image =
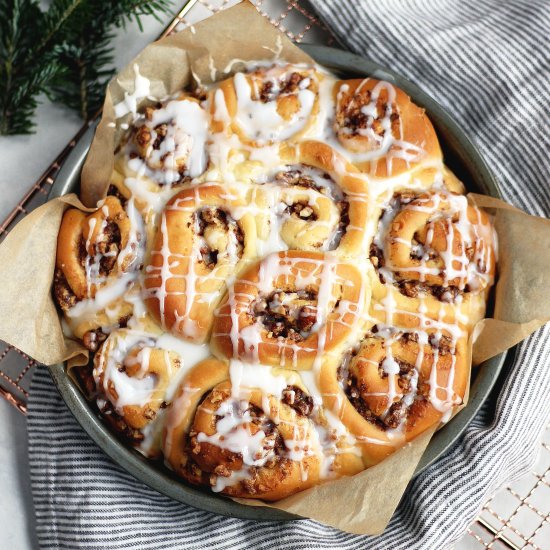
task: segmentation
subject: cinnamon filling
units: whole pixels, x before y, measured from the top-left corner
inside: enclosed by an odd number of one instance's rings
[[[276,173],[274,177],[274,183],[279,185],[301,187],[307,189],[312,189],[332,199],[339,211],[339,222],[334,236],[331,240],[329,251],[337,248],[350,222],[349,215],[349,203],[346,196],[334,181],[329,174],[307,165],[294,165],[285,170]],[[313,208],[304,202],[297,202],[286,207],[284,211],[285,213],[306,221],[316,221],[318,217]],[[324,243],[319,243],[320,248]]]
[[[289,205],[285,208],[285,212],[290,215],[296,217],[305,221],[317,221],[318,217],[314,210],[305,202],[296,202]]]
[[[375,414],[371,409],[361,394],[365,391],[365,385],[359,382],[355,376],[351,375],[344,382],[344,390],[348,399],[352,405],[365,420],[373,424],[382,430],[393,429],[398,428],[407,413],[407,407],[402,399],[391,404],[386,413],[382,416]],[[401,377],[401,370],[400,373],[400,382],[399,384],[403,391],[407,391],[408,387],[408,380]],[[412,371],[407,371],[407,374]]]
[[[313,177],[307,173],[300,165],[293,166],[284,171],[277,172],[274,177],[275,183],[280,185],[295,186],[314,189],[320,193],[330,195],[329,190],[330,186],[336,185],[328,174],[310,167],[307,167],[308,171],[317,175],[318,179],[327,180],[327,184],[323,185]]]
[[[313,410],[314,403],[313,402],[313,398],[298,387],[294,385],[289,385],[283,390],[282,399],[283,402],[295,410],[300,416],[310,416]]]
[[[267,103],[275,100],[278,96],[282,95],[295,93],[300,89],[299,84],[307,77],[297,72],[292,72],[291,74],[280,79],[278,83],[278,87],[275,87],[273,81],[269,80],[263,83],[260,89],[258,97],[262,103]]]
[[[102,399],[101,404],[98,402],[99,411],[103,417],[110,425],[112,429],[119,433],[134,446],[138,445],[143,441],[144,437],[143,433],[139,429],[135,429],[129,426],[123,417],[117,413],[113,405],[107,400]],[[155,416],[154,411],[150,411],[153,413],[151,419]]]
[[[348,378],[342,381],[345,393],[348,399],[352,405],[363,418],[383,430],[386,430],[388,426],[377,416],[372,411],[361,395],[361,393],[357,378],[350,374]]]
[[[127,202],[126,198],[115,185],[111,184],[110,184],[107,191],[107,195],[116,197],[120,202],[123,207],[125,207]]]
[[[196,235],[201,238],[200,254],[201,260],[207,268],[211,270],[217,266],[219,255],[233,255],[239,258],[242,256],[244,245],[244,235],[240,227],[234,219],[225,211],[219,208],[207,207],[198,211],[194,214]]]
[[[240,403],[236,403],[232,415],[236,418],[243,418],[247,416],[246,430],[252,435],[262,431],[264,435],[262,442],[262,449],[254,456],[254,460],[267,459],[261,468],[272,468],[284,458],[285,448],[284,441],[273,421],[267,417],[261,409],[252,404],[248,403],[246,407],[242,407]],[[242,469],[243,454],[219,447],[212,443],[199,441],[198,434],[195,430],[190,430],[188,447],[191,455],[202,471],[225,477],[230,477],[232,471]],[[216,424],[226,417],[215,415]],[[251,467],[252,473],[259,467]],[[210,481],[215,484],[215,476]]]
[[[56,301],[62,310],[66,312],[77,304],[79,298],[75,295],[67,281],[61,269],[57,268],[55,270],[54,277],[53,290]]]
[[[101,240],[92,245],[92,255],[101,254],[99,273],[103,276],[107,276],[115,266],[121,245],[121,236],[119,227],[114,221],[109,220],[103,230]]]
[[[90,257],[100,256],[98,274],[103,277],[108,276],[116,263],[121,246],[121,236],[119,226],[112,220],[108,220],[100,235],[96,235],[96,241],[90,244],[90,249],[86,249],[86,241],[82,235],[80,239],[77,252],[80,265],[85,269]]]
[[[88,331],[83,335],[82,340],[85,347],[89,350],[93,352],[97,351],[100,345],[105,341],[109,334],[103,331],[101,327],[98,328],[93,330]],[[128,322],[132,315],[128,314],[118,319],[118,324],[113,326],[119,328],[126,328]]]
[[[150,150],[158,151],[167,135],[169,125],[175,123],[173,122],[159,124],[153,128],[151,128],[145,124],[137,128],[134,133],[133,139],[138,148],[138,152],[133,151],[129,155],[130,159],[135,158],[140,158],[147,161],[147,155]],[[184,175],[187,168],[186,162],[177,162],[174,168],[179,175],[178,179],[172,183],[179,183],[191,181],[190,177]],[[155,107],[145,107],[145,117],[147,121],[152,121],[155,110],[159,109],[163,106],[159,102]],[[160,161],[163,163],[172,153],[170,151],[161,156]],[[165,184],[161,181],[156,181],[160,186]]]
[[[330,250],[336,249],[339,245],[343,236],[346,233],[348,225],[350,224],[349,209],[349,203],[346,199],[338,202],[336,204],[340,212],[340,216],[337,230],[336,235],[331,244]]]
[[[431,294],[440,301],[443,302],[451,303],[455,301],[457,296],[469,291],[468,285],[463,289],[453,286],[429,285],[420,281],[411,280],[407,281],[401,281],[397,283],[397,285],[401,293],[408,297],[415,298],[420,295]]]
[[[100,347],[101,343],[105,341],[108,335],[104,334],[100,327],[99,329],[91,330],[85,333],[82,338],[83,345],[90,351],[95,352]]]
[[[430,294],[442,302],[453,303],[459,295],[469,292],[469,285],[465,285],[463,289],[452,285],[446,286],[430,284],[413,279],[409,280],[405,279],[394,283],[402,294],[410,298],[416,298],[423,295]],[[379,279],[382,284],[386,284],[386,280],[383,274],[379,269],[385,267],[384,251],[373,242],[370,247],[369,258],[371,262],[378,272]],[[415,256],[413,241],[413,250],[411,253],[411,259],[427,259],[423,255],[427,252],[419,250],[418,254],[423,254],[419,257]],[[430,254],[428,259],[435,257]],[[396,275],[400,275],[398,271]]]
[[[267,331],[268,338],[282,338],[296,342],[300,342],[308,337],[317,320],[317,298],[316,293],[300,290],[292,292],[280,291],[274,292],[267,297],[259,297],[252,306],[253,315],[261,322]]]
[[[322,194],[331,198],[336,201],[342,199],[344,194],[337,184],[328,173],[311,166],[304,164],[289,165],[287,168],[276,173],[273,180],[275,184],[279,185],[300,187],[308,189],[313,189]]]
[[[399,116],[395,104],[390,105],[379,96],[376,103],[376,115],[365,112],[365,107],[371,103],[372,93],[368,90],[360,92],[350,99],[344,110],[343,116],[344,120],[343,126],[348,130],[351,135],[363,135],[365,130],[369,129],[382,138],[387,130],[381,121],[386,116],[391,108],[390,120],[392,133],[398,134],[399,130]]]
[[[438,350],[439,354],[443,356],[453,352],[454,348],[454,344],[452,338],[446,335],[441,335],[431,334],[428,340],[431,347]]]

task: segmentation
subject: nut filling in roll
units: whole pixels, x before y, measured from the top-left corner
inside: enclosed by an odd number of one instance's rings
[[[228,60],[224,67],[209,65],[208,55],[194,61],[212,77],[199,82],[193,74],[186,90],[164,89],[134,67],[135,83],[111,111],[117,117],[101,128],[116,138],[112,174],[98,182],[108,193],[91,211],[67,206],[60,226],[52,294],[63,317],[62,329],[76,351],[89,351],[88,364],[66,367],[113,433],[148,458],[157,460],[185,481],[231,497],[277,501],[329,480],[354,475],[377,464],[421,434],[429,434],[459,410],[467,398],[474,328],[482,318],[496,275],[497,241],[489,213],[478,207],[462,182],[446,167],[437,135],[426,112],[392,83],[368,77],[342,80],[314,63],[291,63],[278,57],[283,51],[259,61]]]
[[[377,233],[370,248],[370,259],[378,272],[381,282],[396,285],[405,296],[412,297],[428,293],[445,302],[452,302],[464,294],[482,292],[493,284],[495,270],[495,243],[494,233],[488,217],[484,212],[469,203],[465,196],[443,191],[417,194],[411,191],[395,194],[380,217]]]

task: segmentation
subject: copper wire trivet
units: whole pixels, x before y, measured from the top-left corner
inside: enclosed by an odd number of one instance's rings
[[[487,502],[478,518],[468,529],[468,533],[455,548],[473,550],[480,548],[509,549],[550,550],[550,425],[546,432],[537,463],[532,471],[496,494]],[[324,25],[312,13],[307,0],[251,0],[261,14],[296,42],[322,43],[326,45],[335,44],[335,39]],[[16,348],[0,341],[0,395],[21,412],[26,415],[30,384],[36,362]],[[32,210],[44,203],[61,165],[88,127],[87,122],[45,172],[24,196],[0,226],[0,243],[16,224]],[[161,36],[179,31],[223,9],[236,4],[239,0],[188,0]]]

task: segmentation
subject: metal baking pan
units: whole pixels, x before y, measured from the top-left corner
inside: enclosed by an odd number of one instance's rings
[[[77,420],[93,440],[118,464],[141,481],[160,492],[181,502],[205,510],[227,516],[262,521],[281,521],[299,519],[297,516],[271,508],[247,506],[235,502],[226,497],[212,493],[209,489],[190,486],[161,464],[147,459],[114,436],[66,373],[63,365],[55,365],[49,368],[54,381],[67,405]],[[342,77],[370,76],[392,82],[409,94],[415,103],[425,108],[437,131],[447,164],[465,184],[468,190],[482,193],[497,197],[502,196],[495,179],[479,152],[464,132],[447,112],[435,101],[415,85],[392,71],[362,57],[340,50],[323,46],[301,45],[304,50],[319,63]],[[451,448],[487,399],[502,370],[506,357],[505,353],[491,359],[473,371],[468,405],[434,435],[414,475],[419,474]],[[53,198],[72,192],[78,193],[81,170],[93,137],[95,124],[82,137],[66,160],[52,187],[49,198]]]

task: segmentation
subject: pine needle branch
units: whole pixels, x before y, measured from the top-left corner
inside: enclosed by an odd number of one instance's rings
[[[0,99],[0,134],[32,133],[34,127],[33,118],[38,102],[38,96],[43,93],[68,105],[86,119],[96,113],[102,103],[106,85],[114,73],[113,54],[111,45],[114,28],[124,28],[129,21],[136,21],[142,31],[142,17],[152,16],[159,20],[161,14],[169,13],[173,0],[52,0],[46,13],[40,9],[38,0],[0,0]]]
[[[141,17],[152,15],[158,19],[160,13],[168,13],[171,5],[171,0],[120,0],[116,2],[105,2],[101,0],[86,0],[75,14],[79,23],[71,26],[70,35],[65,46],[59,49],[59,61],[64,67],[68,76],[55,82],[52,87],[54,97],[78,111],[83,119],[90,118],[101,106],[106,85],[114,73],[113,58],[110,43],[113,38],[112,29],[116,27],[124,27],[128,21],[135,20],[141,29]]]

